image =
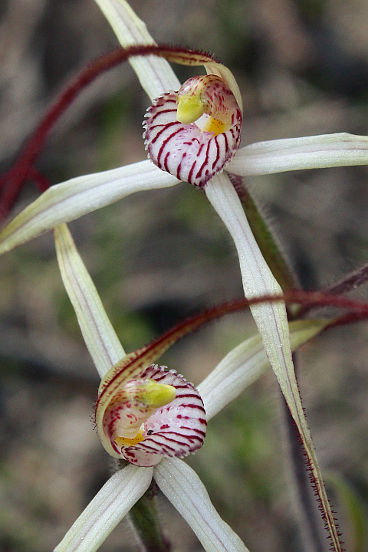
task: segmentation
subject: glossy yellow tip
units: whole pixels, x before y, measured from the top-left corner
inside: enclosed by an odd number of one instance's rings
[[[157,408],[165,405],[171,402],[176,396],[176,391],[175,387],[166,384],[162,384],[158,383],[153,380],[150,380],[144,384],[144,389],[142,389],[139,399],[143,402],[148,406],[152,408]]]
[[[182,123],[185,124],[191,123],[197,120],[204,112],[204,108],[202,103],[199,97],[191,95],[183,95],[178,97],[177,116],[177,120]]]

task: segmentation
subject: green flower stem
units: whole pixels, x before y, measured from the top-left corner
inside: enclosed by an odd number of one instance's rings
[[[152,552],[168,552],[172,549],[170,544],[163,532],[159,519],[156,502],[157,489],[156,485],[153,481],[148,490],[129,512],[128,518],[133,526],[140,543],[141,551]]]

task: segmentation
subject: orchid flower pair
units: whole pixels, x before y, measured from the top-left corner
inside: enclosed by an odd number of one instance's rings
[[[216,512],[203,485],[193,470],[179,458],[193,452],[202,445],[206,429],[206,423],[262,374],[269,365],[260,336],[254,336],[231,351],[196,389],[181,376],[151,363],[184,333],[183,327],[170,331],[157,341],[130,354],[126,355],[110,323],[94,285],[79,255],[70,233],[65,224],[55,228],[55,239],[58,261],[64,284],[74,308],[87,346],[102,379],[96,406],[96,425],[103,445],[112,456],[125,459],[131,464],[115,473],[93,499],[56,548],[54,552],[91,552],[99,547],[113,529],[147,490],[153,477],[160,488],[192,528],[206,551],[247,551],[240,539]],[[290,323],[292,348],[296,348],[320,332],[329,321],[316,319]],[[204,320],[195,318],[185,326],[185,333],[193,329]],[[131,435],[128,431],[133,424],[135,428]]]
[[[99,300],[63,223],[68,222],[137,191],[175,186],[182,178],[202,188],[233,238],[238,254],[245,295],[249,298],[259,295],[279,295],[281,289],[263,257],[247,221],[240,200],[226,171],[241,176],[323,167],[368,164],[368,138],[344,134],[317,136],[258,143],[239,149],[242,114],[241,96],[234,78],[228,69],[205,54],[174,48],[156,48],[146,28],[124,0],[96,0],[115,32],[122,46],[143,45],[130,61],[152,102],[145,121],[145,140],[151,160],[104,172],[75,178],[51,188],[11,221],[0,233],[0,252],[6,252],[55,226],[59,261],[65,285],[75,307],[86,342],[102,378],[96,415],[99,434],[107,451],[139,465],[152,466],[135,469],[132,465],[113,476],[114,482],[104,487],[56,550],[91,550],[97,548],[108,533],[101,526],[112,528],[147,489],[153,473],[158,484],[192,526],[207,550],[245,550],[244,546],[208,503],[204,490],[189,468],[177,459],[162,460],[163,452],[170,457],[177,455],[176,445],[171,453],[167,435],[156,435],[157,424],[167,425],[163,412],[175,414],[184,407],[181,401],[171,408],[170,403],[179,399],[178,390],[182,385],[192,397],[199,416],[191,418],[185,447],[180,447],[179,457],[198,448],[204,438],[205,424],[200,398],[195,390],[178,376],[144,365],[127,374],[123,350],[111,328]],[[265,353],[274,371],[304,445],[334,550],[343,550],[328,501],[312,441],[301,404],[293,367],[287,314],[284,303],[267,302],[250,307],[261,335]],[[228,395],[222,391],[227,377],[222,364],[215,386],[221,393],[206,391],[205,381],[200,391],[208,419],[221,407],[220,394],[225,405],[235,395],[235,388],[230,384]],[[164,57],[172,62],[205,66],[207,75],[190,79],[181,86]],[[107,400],[109,384],[119,378],[119,399],[114,394],[111,405]],[[156,387],[152,382],[166,381],[166,388]],[[114,484],[120,484],[119,490],[109,495]],[[139,416],[130,406],[139,403]],[[236,363],[229,368],[234,378]],[[125,496],[132,485],[136,492]],[[189,416],[185,409],[179,415]],[[162,58],[146,55],[156,53]],[[158,420],[151,419],[157,411]],[[203,527],[209,528],[203,537]],[[124,404],[123,412],[117,404]],[[263,354],[258,340],[259,353]]]

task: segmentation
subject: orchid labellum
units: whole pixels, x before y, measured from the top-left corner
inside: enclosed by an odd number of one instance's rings
[[[242,114],[234,95],[222,78],[213,74],[189,78],[177,92],[169,92],[156,99],[148,110],[146,116],[144,137],[150,158],[158,167],[181,179],[197,186],[202,187],[229,162],[240,146]]]
[[[96,420],[98,432],[102,443],[107,452],[114,457],[122,458],[133,464],[141,466],[153,466],[160,462],[162,457],[184,457],[202,446],[206,431],[206,416],[202,400],[197,390],[179,374],[172,370],[168,371],[165,367],[152,364],[146,368],[131,369],[130,354],[127,360],[125,359],[113,367],[101,381],[96,408]]]

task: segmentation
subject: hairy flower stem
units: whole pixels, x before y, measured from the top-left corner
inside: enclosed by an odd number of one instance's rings
[[[295,495],[294,498],[297,504],[297,515],[299,518],[303,545],[303,549],[307,552],[324,552],[326,543],[326,540],[323,534],[321,520],[318,514],[315,505],[316,498],[314,496],[307,470],[305,451],[301,441],[299,432],[284,398],[281,393],[281,403],[285,438],[287,445],[287,461]],[[296,378],[298,382],[298,355],[294,353],[293,358],[295,369]]]
[[[338,295],[345,294],[358,288],[368,282],[368,263],[358,269],[352,272],[336,283],[330,286],[324,290],[326,293]],[[309,314],[313,307],[310,305],[301,305],[297,308],[298,318],[304,318],[308,314]]]
[[[295,491],[295,499],[297,503],[301,531],[303,538],[303,548],[308,552],[322,552],[325,548],[325,540],[321,530],[321,518],[316,514],[315,501],[306,462],[306,452],[302,442],[300,434],[284,397],[281,392],[281,402],[282,406],[284,434],[287,445],[288,466]],[[232,183],[242,204],[254,236],[263,255],[269,267],[284,291],[288,291],[299,287],[295,278],[267,222],[267,218],[259,207],[246,186],[243,178],[235,175],[229,175]],[[307,304],[292,308],[288,305],[287,312],[289,320],[296,320],[301,309],[306,308]],[[293,353],[296,381],[298,385],[297,353]]]
[[[157,489],[156,485],[153,481],[149,489],[130,511],[128,515],[129,520],[133,526],[139,541],[140,550],[143,552],[170,552],[172,549],[170,543],[164,534],[158,516],[156,501]]]
[[[363,284],[367,283],[368,279],[368,264],[365,264],[360,268],[352,272],[335,284],[325,289],[326,292],[338,295],[345,294],[355,289],[359,288]]]

